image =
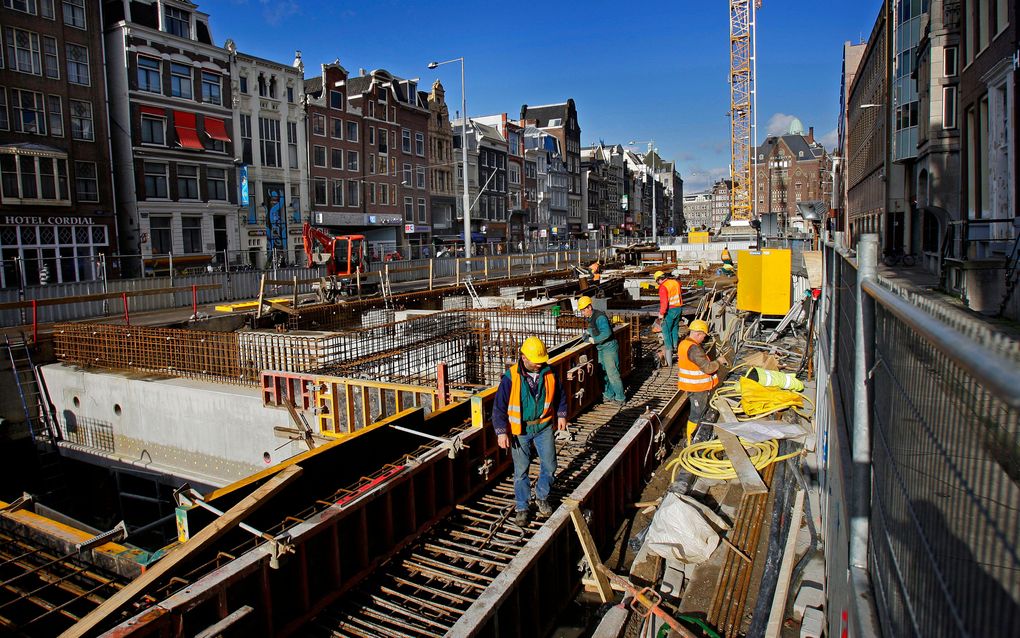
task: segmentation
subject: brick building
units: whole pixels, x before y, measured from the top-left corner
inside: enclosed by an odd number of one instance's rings
[[[189,2],[170,0],[125,0],[104,5],[106,57],[110,103],[111,137],[121,250],[124,255],[144,255],[146,269],[167,270],[172,253],[175,269],[205,265],[224,250],[237,250],[237,192],[234,145],[228,128],[232,119],[229,52],[213,44],[207,16]],[[137,275],[138,261],[122,256],[125,272]]]
[[[444,235],[450,236],[462,233],[462,229],[454,228],[457,200],[461,192],[458,180],[454,171],[453,150],[453,134],[447,105],[445,101],[445,89],[437,79],[427,97],[430,112],[428,133],[429,163],[429,194],[433,236]]]
[[[585,214],[582,208],[582,193],[580,129],[574,100],[572,98],[563,103],[539,106],[522,105],[520,122],[522,126],[533,125],[551,134],[559,141],[564,163],[567,169],[568,187],[568,215],[567,224],[569,233],[575,237],[582,232],[582,225]]]
[[[832,190],[832,166],[831,159],[825,150],[814,138],[813,128],[804,133],[798,119],[794,118],[786,135],[767,137],[763,143],[755,149],[753,165],[756,181],[757,215],[775,214],[780,235],[786,235],[792,223],[800,219],[797,204],[802,202],[819,201],[830,202]]]
[[[79,281],[97,278],[103,262],[98,256],[114,252],[116,223],[108,140],[105,75],[101,38],[102,28],[98,2],[5,2],[0,12],[6,55],[0,71],[0,235],[0,288],[28,284]]]

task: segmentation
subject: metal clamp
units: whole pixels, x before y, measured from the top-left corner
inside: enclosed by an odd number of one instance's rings
[[[75,545],[75,549],[79,552],[111,542],[121,542],[127,537],[128,531],[125,523],[123,520],[113,528]]]

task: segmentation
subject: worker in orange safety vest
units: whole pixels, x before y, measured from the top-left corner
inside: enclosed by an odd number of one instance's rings
[[[668,367],[672,366],[673,353],[679,342],[679,327],[683,303],[682,296],[682,285],[672,275],[658,270],[654,275],[655,282],[659,287],[660,306],[658,315],[660,320],[664,347],[664,365]]]
[[[728,364],[727,360],[721,356],[712,361],[701,346],[709,331],[708,324],[702,320],[695,320],[690,325],[690,333],[679,345],[677,351],[678,379],[677,385],[679,390],[689,393],[690,411],[687,427],[687,443],[690,444],[692,438],[707,410],[711,393],[719,384],[717,373],[720,367]]]

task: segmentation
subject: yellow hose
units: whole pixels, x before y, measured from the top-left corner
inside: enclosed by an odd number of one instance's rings
[[[669,461],[665,466],[671,470],[671,482],[675,481],[678,471],[682,468],[697,476],[710,479],[725,480],[736,478],[737,476],[732,464],[726,457],[723,445],[718,439],[688,446],[682,449],[676,458]],[[740,442],[749,452],[750,459],[755,468],[760,471],[769,465],[801,454],[800,450],[782,456],[778,455],[779,445],[777,440],[773,439],[758,443],[754,443],[741,438]]]

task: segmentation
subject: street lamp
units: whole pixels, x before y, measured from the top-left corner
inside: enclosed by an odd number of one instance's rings
[[[468,184],[468,145],[467,134],[468,118],[466,108],[466,94],[464,62],[464,56],[441,62],[433,61],[426,66],[433,70],[443,65],[460,61],[461,69],[462,101],[462,156],[463,166],[461,178],[463,185],[464,229],[465,258],[471,257],[471,235],[470,212],[471,205]]]
[[[657,177],[656,168],[654,165],[652,168],[652,234],[653,242],[657,244],[657,206],[656,187]],[[654,140],[647,141],[649,155],[654,151]],[[629,141],[628,146],[634,146],[641,143],[646,143],[643,141]],[[653,161],[657,157],[657,153],[653,157]]]

